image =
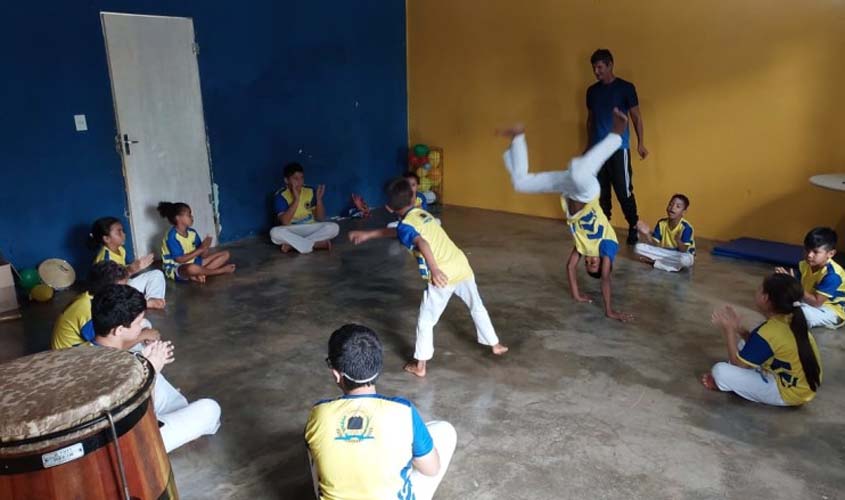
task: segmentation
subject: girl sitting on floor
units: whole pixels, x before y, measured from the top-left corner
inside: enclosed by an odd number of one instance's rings
[[[212,241],[211,235],[201,240],[197,231],[191,227],[193,220],[191,209],[187,204],[180,202],[175,203],[165,202],[160,202],[157,207],[159,214],[170,222],[173,226],[164,236],[161,249],[164,273],[168,278],[178,281],[190,281],[205,282],[207,276],[233,273],[235,269],[235,264],[227,264],[231,254],[227,251],[209,253]]]
[[[717,362],[710,372],[701,376],[701,383],[710,390],[731,391],[748,400],[778,406],[797,406],[809,402],[814,398],[822,380],[822,368],[818,349],[801,308],[802,286],[794,277],[782,274],[774,274],[765,278],[761,288],[756,292],[755,304],[766,318],[765,322],[750,332],[740,327],[740,318],[734,309],[727,305],[712,314],[712,322],[721,328],[728,350],[728,362]]]

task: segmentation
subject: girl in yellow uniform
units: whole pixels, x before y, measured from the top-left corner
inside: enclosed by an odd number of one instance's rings
[[[161,216],[167,219],[173,226],[163,237],[161,250],[164,272],[168,278],[178,281],[190,281],[205,282],[207,276],[233,273],[235,269],[235,264],[227,264],[231,254],[227,251],[210,253],[210,249],[212,240],[210,235],[201,240],[198,233],[192,226],[193,218],[190,206],[184,203],[159,202],[157,209]]]

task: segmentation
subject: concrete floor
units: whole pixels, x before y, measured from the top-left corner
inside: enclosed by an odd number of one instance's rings
[[[385,345],[385,372],[378,385],[381,393],[406,396],[417,404],[424,418],[450,420],[458,430],[458,447],[437,499],[845,499],[845,332],[816,331],[825,368],[825,382],[816,400],[802,409],[770,408],[702,389],[696,377],[725,355],[720,335],[708,322],[713,307],[724,302],[737,304],[750,323],[760,317],[753,312],[753,293],[768,267],[710,257],[704,244],[694,272],[669,275],[624,257],[616,260],[614,295],[619,308],[637,313],[637,322],[625,325],[605,319],[599,305],[577,305],[569,298],[563,265],[572,245],[561,221],[450,207],[442,215],[444,227],[469,256],[482,294],[502,341],[512,348],[503,360],[476,344],[472,322],[463,304],[454,298],[436,330],[436,351],[427,380],[417,380],[400,370],[413,349],[414,329],[422,285],[412,260],[394,241],[381,241],[355,248],[340,238],[331,254],[283,255],[261,238],[230,245],[239,272],[201,286],[169,284],[167,312],[150,314],[153,324],[176,344],[176,362],[165,370],[168,378],[190,398],[215,397],[224,409],[220,433],[185,446],[170,455],[182,498],[308,499],[311,489],[301,434],[312,402],[338,394],[323,363],[329,333],[345,322],[360,322],[377,330]],[[0,361],[46,348],[54,316],[74,295],[64,291],[51,304],[27,306],[24,320],[0,324]],[[581,273],[581,285],[599,298],[598,282]],[[376,221],[344,222],[344,230]]]

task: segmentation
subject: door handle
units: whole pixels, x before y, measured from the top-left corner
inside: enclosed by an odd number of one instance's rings
[[[123,141],[124,151],[127,156],[131,155],[131,151],[130,144],[136,144],[140,142],[136,140],[130,140],[128,136],[128,134],[123,134]]]

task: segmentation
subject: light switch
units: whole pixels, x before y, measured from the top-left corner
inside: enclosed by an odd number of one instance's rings
[[[85,131],[88,129],[87,126],[86,116],[83,114],[77,114],[79,115],[74,115],[74,119],[76,131]]]

